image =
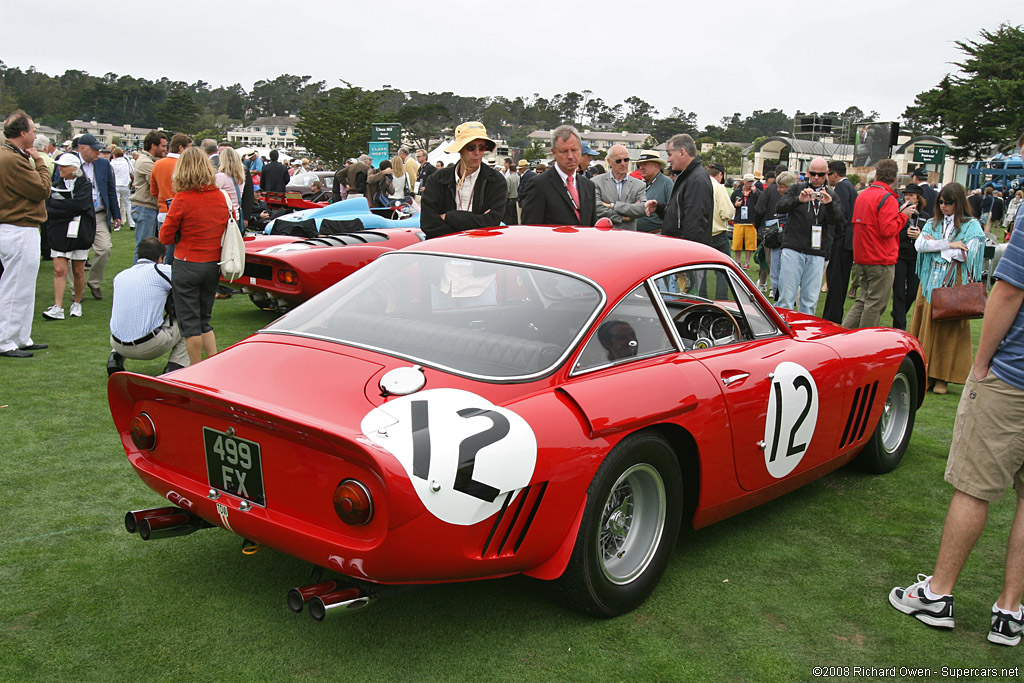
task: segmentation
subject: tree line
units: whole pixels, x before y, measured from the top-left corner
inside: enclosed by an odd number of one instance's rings
[[[793,118],[777,108],[732,114],[700,128],[695,113],[674,107],[665,114],[635,94],[620,103],[608,103],[590,90],[552,95],[469,97],[450,92],[426,93],[389,88],[366,90],[344,82],[344,87],[326,88],[325,82],[290,74],[255,82],[248,90],[239,83],[215,87],[204,81],[189,83],[163,78],[153,81],[109,73],[98,77],[79,70],[68,70],[57,77],[0,63],[0,114],[21,107],[41,123],[66,131],[70,119],[93,120],[221,138],[230,127],[243,125],[263,116],[298,114],[300,144],[333,164],[365,151],[369,126],[373,122],[401,122],[406,137],[418,147],[427,147],[463,120],[478,120],[513,147],[528,148],[528,133],[570,122],[580,127],[649,134],[658,143],[678,133],[688,133],[701,141],[750,143],[769,136],[792,133]],[[1003,23],[995,31],[982,31],[979,40],[957,42],[966,59],[955,64],[961,73],[947,76],[934,88],[919,94],[903,114],[904,130],[913,134],[928,133],[956,137],[960,156],[982,154],[1018,135],[1024,124],[1024,30]],[[832,118],[836,142],[852,144],[856,121],[877,120],[878,114],[852,106],[843,111],[809,112],[800,115]],[[731,161],[736,152],[721,151]]]

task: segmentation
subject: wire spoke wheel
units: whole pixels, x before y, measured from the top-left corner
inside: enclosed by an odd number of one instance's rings
[[[658,547],[665,527],[666,507],[666,496],[664,483],[659,473],[650,465],[638,464],[623,472],[613,486],[604,507],[601,522],[597,529],[600,566],[604,575],[610,582],[620,585],[632,581],[648,567]]]
[[[910,420],[911,408],[911,399],[909,383],[906,376],[898,373],[894,380],[884,406],[880,424],[882,446],[886,453],[894,453],[899,447],[905,437]]]

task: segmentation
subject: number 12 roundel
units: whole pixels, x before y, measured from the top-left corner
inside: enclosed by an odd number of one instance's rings
[[[481,396],[457,389],[434,389],[396,398],[369,412],[362,420],[361,429],[370,440],[392,453],[404,467],[419,498],[431,514],[448,523],[460,525],[472,525],[494,514],[516,490],[529,485],[536,464],[537,442],[532,428],[519,414],[492,404]]]
[[[764,442],[765,461],[768,472],[775,478],[782,478],[791,473],[801,461],[809,446],[814,433],[818,411],[818,394],[814,380],[807,369],[796,363],[782,362],[774,370],[766,418]]]

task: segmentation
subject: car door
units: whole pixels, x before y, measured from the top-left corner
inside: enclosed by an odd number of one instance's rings
[[[743,489],[755,491],[829,461],[835,455],[843,400],[843,365],[837,353],[823,344],[795,338],[765,311],[760,300],[751,293],[748,282],[723,265],[681,269],[656,280],[686,352],[706,367],[722,386],[732,439],[736,476]],[[729,325],[719,309],[731,314],[740,333],[724,334]],[[707,314],[710,324],[692,321],[693,314]],[[715,289],[714,300],[699,295]]]

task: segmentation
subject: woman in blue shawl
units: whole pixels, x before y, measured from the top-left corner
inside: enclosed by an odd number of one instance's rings
[[[916,273],[920,279],[921,285],[914,307],[910,331],[922,344],[928,363],[929,386],[935,394],[946,394],[948,382],[963,384],[971,370],[973,359],[970,320],[932,321],[931,300],[933,289],[942,286],[951,267],[960,271],[954,274],[955,284],[965,283],[967,274],[975,281],[980,280],[983,268],[985,235],[978,220],[973,218],[964,187],[958,183],[950,183],[942,188],[937,198],[937,215],[928,221],[915,243],[918,256]]]

